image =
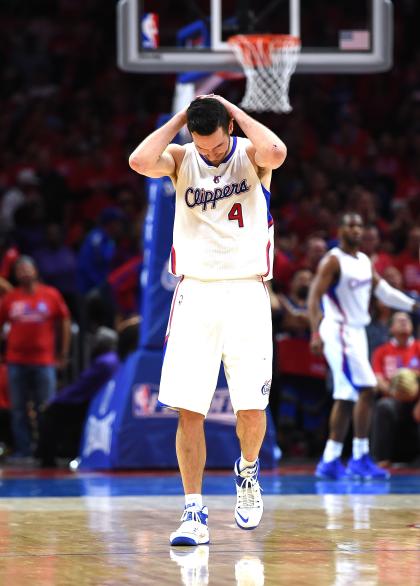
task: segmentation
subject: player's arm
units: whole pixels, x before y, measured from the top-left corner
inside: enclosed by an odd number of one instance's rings
[[[374,296],[380,300],[385,305],[394,309],[407,312],[420,312],[420,304],[410,297],[401,291],[393,287],[386,281],[382,278],[374,271],[373,274],[372,288]]]
[[[287,155],[287,149],[284,143],[277,135],[264,125],[254,119],[241,109],[224,98],[216,95],[206,96],[211,97],[219,100],[226,108],[230,115],[237,123],[251,143],[247,153],[253,163],[258,167],[262,169],[269,170],[276,169],[282,165]]]
[[[140,174],[154,178],[168,176],[175,178],[185,150],[183,146],[175,144],[170,144],[173,139],[186,123],[186,108],[176,114],[165,124],[153,132],[142,141],[131,154],[129,158],[129,164],[132,169]]]
[[[308,297],[308,312],[311,331],[311,335],[310,346],[312,351],[316,354],[321,354],[323,345],[319,333],[319,325],[322,319],[321,302],[322,296],[326,293],[330,286],[334,284],[338,279],[340,271],[339,262],[336,256],[330,255],[321,260],[314,278],[310,286]]]

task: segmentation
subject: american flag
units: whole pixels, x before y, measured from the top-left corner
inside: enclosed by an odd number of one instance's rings
[[[339,32],[339,48],[342,50],[370,50],[370,31],[366,30],[343,30]]]

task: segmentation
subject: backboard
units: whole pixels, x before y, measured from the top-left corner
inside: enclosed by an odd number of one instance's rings
[[[301,37],[302,49],[296,71],[302,73],[370,73],[388,70],[392,65],[393,43],[393,6],[391,0],[341,0],[335,3],[328,0],[269,0],[265,3],[256,0],[119,0],[117,10],[118,64],[124,71],[155,73],[195,71],[220,72],[242,71],[226,41],[232,35],[250,32],[281,34],[290,34]]]

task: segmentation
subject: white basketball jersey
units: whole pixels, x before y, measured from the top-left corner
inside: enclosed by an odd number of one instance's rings
[[[185,145],[185,155],[179,170],[176,186],[176,205],[170,267],[172,274],[178,276],[183,275],[202,280],[217,280],[250,278],[259,276],[266,280],[272,278],[273,249],[273,221],[269,211],[270,193],[263,186],[246,152],[247,138],[232,137],[231,150],[218,167],[214,166],[198,153],[193,142]]]
[[[325,319],[330,319],[338,322],[356,326],[366,326],[370,321],[369,306],[372,288],[372,265],[368,256],[361,252],[354,256],[346,253],[336,246],[328,253],[337,257],[340,265],[340,276],[337,284],[333,285],[322,298],[323,309]]]

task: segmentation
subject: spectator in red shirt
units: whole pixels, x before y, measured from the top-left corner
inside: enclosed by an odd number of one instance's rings
[[[396,312],[392,318],[390,329],[391,340],[377,348],[374,352],[372,358],[372,365],[378,381],[378,390],[382,395],[375,405],[372,430],[372,450],[375,458],[384,465],[388,465],[394,461],[402,461],[406,462],[416,458],[420,452],[420,397],[408,402],[397,394],[391,393],[390,384],[391,379],[398,369],[404,367],[412,369],[420,374],[420,341],[414,339],[411,318],[404,312]]]
[[[10,325],[6,346],[6,361],[8,368],[9,389],[12,415],[12,424],[16,457],[31,457],[32,451],[31,428],[28,417],[28,402],[32,400],[37,420],[40,408],[53,396],[56,386],[56,346],[61,350],[58,359],[58,366],[63,367],[67,360],[70,341],[70,324],[69,311],[60,293],[56,289],[39,283],[37,269],[33,260],[26,256],[20,256],[15,265],[15,275],[18,286],[4,296],[0,309],[0,327],[6,323]],[[56,340],[57,324],[61,326],[61,340]]]
[[[395,263],[403,275],[404,283],[404,289],[408,291],[414,291],[420,294],[420,226],[415,226],[410,229],[405,248],[397,258]]]

